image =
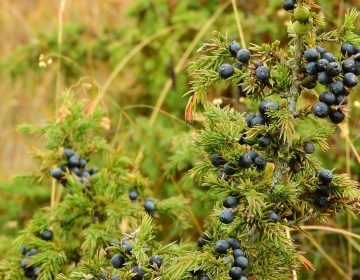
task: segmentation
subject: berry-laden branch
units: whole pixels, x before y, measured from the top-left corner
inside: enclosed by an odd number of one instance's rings
[[[312,155],[317,147],[323,150],[329,149],[326,140],[334,131],[333,127],[328,127],[322,123],[313,129],[315,117],[320,118],[329,117],[330,121],[336,124],[344,120],[347,97],[356,84],[359,73],[359,54],[360,37],[354,33],[353,25],[358,15],[355,10],[348,12],[343,25],[332,32],[316,35],[317,26],[324,24],[317,11],[320,7],[313,2],[288,0],[282,5],[291,15],[292,22],[288,27],[290,41],[287,48],[281,49],[278,42],[245,48],[236,42],[227,42],[226,38],[216,33],[212,44],[207,44],[200,50],[204,53],[190,68],[193,79],[188,111],[192,112],[197,102],[205,105],[206,128],[195,138],[195,144],[208,160],[193,168],[193,174],[211,194],[222,200],[222,205],[216,204],[212,218],[208,221],[204,234],[199,240],[200,254],[210,254],[209,261],[200,268],[189,263],[189,269],[197,270],[211,278],[221,279],[226,273],[232,279],[288,279],[303,265],[308,267],[309,263],[286,233],[287,229],[323,220],[324,215],[332,214],[338,211],[359,212],[360,191],[357,183],[351,180],[344,174],[338,175],[324,168]],[[223,82],[236,85],[249,100],[248,104],[259,101],[258,112],[244,115],[232,109],[213,107],[206,102],[206,94],[209,87]],[[320,94],[320,103],[311,105],[299,102],[302,92],[316,87],[318,91],[329,90]],[[341,52],[335,55],[325,50],[323,43],[329,41],[341,46]],[[210,263],[223,258],[227,266],[219,270],[211,270]],[[238,260],[237,247],[232,245],[234,238],[240,244],[242,260]],[[266,166],[269,162],[274,164],[273,170]]]

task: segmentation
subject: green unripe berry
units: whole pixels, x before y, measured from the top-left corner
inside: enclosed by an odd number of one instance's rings
[[[306,23],[304,24],[298,21],[296,21],[293,26],[294,28],[295,33],[298,35],[304,35],[308,34],[308,33],[311,29],[311,28],[310,24]]]
[[[309,8],[305,6],[298,6],[294,11],[294,18],[298,21],[303,23],[308,21],[311,15],[310,12]]]

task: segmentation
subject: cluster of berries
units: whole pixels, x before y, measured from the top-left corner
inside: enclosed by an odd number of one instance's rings
[[[58,167],[51,169],[51,176],[64,186],[66,186],[67,182],[66,175],[68,171],[74,174],[78,177],[80,182],[83,183],[87,181],[91,176],[95,174],[98,170],[95,166],[89,169],[86,169],[87,160],[79,158],[81,157],[71,149],[64,149],[63,154],[67,161],[66,163],[62,164]]]
[[[304,5],[297,5],[296,7],[296,0],[286,0],[283,2],[283,6],[284,10],[293,12],[293,16],[295,20],[293,27],[294,27],[294,31],[299,35],[305,35],[310,31],[311,27],[310,21],[311,15],[310,9],[308,6]]]
[[[332,190],[331,189],[330,184],[333,178],[333,173],[329,170],[321,170],[318,174],[318,176],[320,183],[316,191],[316,195],[314,201],[315,205],[319,206],[320,207],[326,207],[328,202],[328,200]]]
[[[232,267],[229,271],[229,275],[231,279],[236,280],[244,280],[248,279],[243,275],[243,271],[248,267],[249,263],[248,259],[245,257],[243,252],[240,247],[240,241],[235,238],[231,238],[227,240],[218,240],[216,243],[215,247],[215,251],[222,256],[224,256],[224,259],[226,263],[232,263]],[[233,256],[233,261],[226,255],[231,248]]]
[[[144,208],[146,212],[150,213],[154,211],[155,211],[156,207],[155,203],[155,199],[153,198],[146,198],[144,202]],[[133,203],[137,203],[138,201],[139,193],[135,190],[129,190],[129,198]]]
[[[341,51],[344,59],[339,63],[333,54],[328,52],[321,46],[314,48],[307,49],[304,54],[304,57],[307,62],[305,69],[306,73],[313,76],[317,76],[318,82],[328,87],[328,91],[320,94],[319,102],[314,105],[313,108],[314,115],[320,118],[328,117],[333,123],[337,124],[343,121],[345,117],[344,108],[348,102],[347,97],[349,94],[351,88],[355,87],[358,83],[358,79],[357,75],[360,75],[360,56],[357,57],[360,52],[355,46],[349,43],[343,43],[341,47]],[[314,84],[308,86],[310,87],[315,87],[316,83]]]
[[[121,269],[124,265],[126,263],[126,259],[128,255],[131,255],[132,247],[131,243],[127,240],[123,239],[121,243],[124,253],[122,254],[116,254],[112,256],[111,260],[111,264],[114,268],[119,269]],[[131,268],[133,275],[132,280],[139,280],[143,279],[145,275],[145,271],[138,266],[139,265],[135,265]],[[163,261],[162,257],[158,255],[155,255],[150,258],[149,263],[151,267],[152,268],[158,270],[162,266],[163,262]],[[115,275],[110,279],[115,280],[120,279],[119,275]],[[116,246],[121,244],[117,241],[113,241],[112,245]],[[100,278],[103,279],[107,279],[105,274],[105,278]]]
[[[250,62],[251,56],[251,52],[247,49],[241,48],[240,44],[234,41],[229,45],[228,50],[232,56],[237,58],[238,62],[233,64],[226,63],[221,65],[218,70],[219,75],[222,79],[226,79],[230,77],[234,74],[236,68],[240,70]],[[254,61],[255,72],[255,76],[259,82],[266,82],[270,77],[270,72],[268,68],[260,61]]]
[[[24,272],[25,277],[33,280],[37,279],[39,269],[38,267],[34,267],[29,265],[29,260],[28,258],[37,254],[38,253],[38,249],[34,248],[28,249],[24,244],[21,248],[21,252],[24,257],[21,261],[20,265]],[[39,238],[46,241],[51,241],[53,238],[53,232],[50,230],[44,230],[39,233]]]

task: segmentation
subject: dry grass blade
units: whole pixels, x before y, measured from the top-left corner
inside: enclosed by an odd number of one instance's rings
[[[240,20],[240,19],[237,8],[236,1],[234,0],[232,0],[232,4],[236,20],[237,26],[239,33],[241,43],[244,48],[246,47],[246,44],[242,27]]]

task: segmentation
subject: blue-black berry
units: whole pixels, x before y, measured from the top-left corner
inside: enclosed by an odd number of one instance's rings
[[[262,147],[266,147],[270,145],[271,143],[271,138],[265,135],[261,136],[258,140],[258,145]]]
[[[229,47],[229,51],[235,58],[237,54],[237,53],[241,48],[240,44],[234,41],[235,42],[230,43]]]
[[[323,196],[318,196],[316,197],[315,197],[314,201],[315,205],[319,206],[320,207],[326,207],[328,202],[327,199],[327,197]]]
[[[229,209],[225,209],[220,213],[219,217],[220,221],[225,224],[229,224],[234,220],[234,216],[233,212]]]
[[[118,275],[113,275],[111,278],[111,280],[120,280],[120,276]]]
[[[149,213],[154,211],[156,207],[155,206],[155,202],[153,198],[150,198],[146,199],[144,203],[144,207],[147,212],[149,212]]]
[[[210,280],[210,278],[206,275],[200,275],[198,279],[199,280]]]
[[[251,122],[256,116],[256,114],[252,113],[248,114],[245,118],[245,120],[248,126],[251,127]]]
[[[337,98],[336,99],[334,104],[337,105],[346,105],[348,104],[348,100],[346,95],[339,95],[335,97]]]
[[[265,118],[261,116],[256,116],[256,117],[252,119],[251,123],[251,127],[260,126],[265,125]]]
[[[234,259],[238,258],[236,257],[244,256],[244,254],[242,250],[240,249],[234,249],[233,252]]]
[[[345,93],[345,89],[344,84],[342,81],[338,80],[337,81],[330,83],[329,88],[330,92],[336,95],[344,94]]]
[[[310,48],[306,50],[304,54],[305,59],[309,62],[312,62],[317,61],[318,57],[318,52],[316,48]]]
[[[346,73],[344,76],[343,83],[344,81],[344,85],[350,88],[354,87],[358,84],[358,80],[357,76],[353,73]]]
[[[130,254],[132,250],[132,246],[130,242],[128,240],[124,239],[122,241],[122,246],[125,252],[125,253]]]
[[[229,275],[231,279],[235,280],[239,280],[243,274],[243,272],[241,268],[239,267],[232,267],[229,272]]]
[[[152,256],[150,259],[150,262],[151,266],[155,267],[156,265],[156,268],[160,268],[162,266],[163,260],[161,256],[157,255],[154,255],[156,256]]]
[[[77,154],[72,155],[69,159],[68,162],[69,167],[79,167],[80,162],[79,158]]]
[[[223,202],[223,206],[227,208],[233,208],[238,206],[239,204],[238,200],[237,199],[237,198],[230,196],[226,198]]]
[[[253,162],[257,156],[258,158],[258,154],[253,150],[248,151],[247,153],[250,157]]]
[[[315,147],[313,143],[311,142],[305,142],[303,148],[304,146],[304,152],[307,154],[311,154],[315,151]]]
[[[332,181],[333,177],[332,171],[330,170],[321,170],[320,172],[319,170],[318,176],[321,182],[322,181],[324,183],[330,183]]]
[[[284,10],[289,11],[293,10],[295,7],[295,2],[297,1],[293,0],[285,0],[283,4],[283,8]]]
[[[318,60],[316,64],[317,72],[325,71],[329,63],[328,60],[324,59],[319,59],[321,60]]]
[[[117,254],[115,254],[111,259],[111,263],[114,268],[120,268],[124,265],[125,261],[122,257],[121,255]]]
[[[316,193],[320,196],[328,197],[331,193],[331,187],[327,184],[321,184],[316,191]]]
[[[63,176],[63,170],[60,168],[55,168],[51,170],[51,176],[57,180],[60,180]]]
[[[341,73],[342,69],[340,64],[337,62],[330,62],[327,67],[325,71],[326,71],[326,73],[329,77],[333,77],[337,76]]]
[[[218,240],[216,243],[215,249],[217,253],[222,254],[226,254],[227,250],[230,249],[230,243],[229,245],[228,241],[224,240]]]
[[[234,175],[236,172],[237,166],[234,164],[230,162],[228,162],[224,165],[223,172],[227,175]]]
[[[129,190],[129,198],[132,200],[136,200],[137,199],[139,195],[137,191],[133,190]]]
[[[336,98],[334,94],[330,92],[324,92],[320,94],[319,99],[321,102],[326,103],[328,106],[332,106],[336,102]]]
[[[219,67],[218,72],[221,78],[226,79],[232,76],[234,72],[234,70],[231,64],[226,64],[228,63],[224,64],[223,64]]]
[[[249,262],[247,258],[243,256],[239,256],[241,257],[237,257],[234,261],[234,266],[240,267],[240,268],[244,270],[245,269],[248,267]]]
[[[253,162],[250,156],[246,153],[247,154],[244,154],[240,157],[238,162],[239,166],[243,168],[247,168],[252,167],[250,166],[254,163]]]
[[[241,245],[239,240],[235,238],[230,238],[227,240],[230,246],[233,250],[237,249],[241,249],[240,248]]]
[[[258,109],[261,114],[265,114],[267,110],[279,110],[279,105],[275,102],[269,100],[265,100],[263,101],[259,104],[259,108]]]
[[[216,154],[214,154],[213,156],[212,154],[211,163],[216,167],[217,167],[225,164],[226,162],[220,155]]]
[[[341,49],[342,54],[345,55],[351,56],[356,54],[357,53],[357,49],[353,44],[346,42],[342,44]]]
[[[344,73],[355,73],[355,68],[356,64],[355,60],[349,58],[349,59],[344,60],[342,63],[342,69]]]
[[[275,223],[278,222],[279,218],[279,217],[275,212],[271,212],[267,217],[268,220]]]
[[[341,109],[331,109],[329,113],[329,119],[330,119],[332,123],[337,124],[341,123],[345,118],[345,114],[343,113]]]
[[[320,102],[318,103],[316,103],[313,107],[313,111],[316,117],[323,118],[325,118],[329,113],[329,107],[326,103]]]
[[[309,62],[305,67],[305,72],[310,75],[314,75],[318,73],[318,67],[316,62]]]
[[[267,81],[270,77],[270,72],[268,68],[264,66],[259,66],[256,70],[256,74],[255,72],[256,78],[260,81]]]
[[[46,240],[44,241],[49,241],[53,239],[53,232],[50,230],[43,230],[45,231],[41,231],[40,234],[41,239]]]
[[[254,165],[260,170],[264,170],[266,166],[266,159],[261,156],[257,156],[259,157],[256,157],[254,161]]]
[[[331,80],[330,78],[325,71],[324,72],[320,72],[318,75],[318,80],[320,84],[325,85],[329,84]]]
[[[322,57],[322,58],[326,59],[328,62],[335,62],[336,60],[335,56],[331,53],[327,52],[323,54]]]
[[[69,159],[70,159],[70,158],[74,153],[72,149],[66,148],[68,149],[64,149],[63,153],[66,158]]]
[[[321,56],[322,56],[326,53],[326,49],[325,48],[321,46],[317,46],[316,49]]]
[[[132,278],[132,280],[141,280],[143,279],[145,275],[145,271],[140,268],[140,267],[136,265],[137,266],[133,266],[131,269],[133,273],[134,274],[135,274]]]
[[[247,63],[250,59],[251,58],[251,54],[249,50],[245,49],[240,49],[237,53],[237,58],[239,61],[243,63]]]

